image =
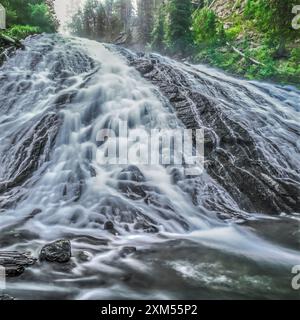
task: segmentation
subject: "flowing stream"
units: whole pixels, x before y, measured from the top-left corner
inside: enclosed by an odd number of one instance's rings
[[[6,291],[18,298],[67,299],[152,298],[163,299],[266,298],[300,298],[300,292],[292,288],[292,267],[300,263],[300,209],[296,211],[297,198],[290,199],[279,214],[247,209],[256,203],[249,195],[244,204],[207,170],[198,179],[198,202],[193,201],[189,188],[196,179],[183,179],[178,183],[174,182],[174,166],[152,165],[117,165],[100,163],[108,151],[107,143],[98,143],[97,136],[101,129],[111,129],[118,133],[119,120],[129,124],[129,153],[140,149],[143,153],[148,147],[146,141],[135,141],[136,136],[142,136],[154,129],[184,129],[184,121],[177,116],[172,105],[157,86],[143,78],[137,70],[128,64],[124,56],[112,48],[90,40],[64,37],[59,35],[40,35],[25,40],[26,49],[9,58],[0,69],[0,250],[30,251],[37,257],[43,245],[58,239],[69,239],[72,244],[73,257],[70,263],[63,265],[38,262],[18,278],[8,279]],[[214,98],[235,121],[252,127],[250,134],[267,162],[272,163],[283,179],[289,182],[289,190],[300,190],[300,92],[293,88],[235,79],[211,68],[187,65],[156,55],[152,56],[173,70],[180,70],[193,89]],[[232,218],[221,219],[223,208],[234,211]],[[201,115],[195,115],[198,124],[202,122]],[[113,223],[113,227],[106,228],[108,221]]]

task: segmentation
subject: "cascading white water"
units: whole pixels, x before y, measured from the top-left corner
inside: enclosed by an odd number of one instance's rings
[[[256,140],[258,148],[263,152],[267,159],[282,171],[283,175],[285,170],[299,176],[300,159],[299,155],[300,147],[299,143],[300,127],[299,123],[300,115],[300,108],[299,110],[300,98],[299,91],[294,88],[276,86],[271,84],[248,81],[233,78],[206,66],[200,65],[196,66],[182,65],[181,68],[189,79],[194,85],[195,90],[198,90],[207,96],[216,98],[220,101],[225,114],[229,113],[231,117],[244,125],[247,129],[251,128],[253,132],[251,134]],[[169,64],[175,64],[172,60],[165,58]],[[274,146],[281,151],[277,153]],[[222,80],[222,86],[219,85]],[[276,157],[273,156],[276,151]]]
[[[182,265],[182,254],[172,262],[164,261],[163,252],[170,250],[169,243],[175,241],[180,248],[192,242],[191,249],[185,249],[188,257],[193,250],[220,252],[252,260],[256,263],[267,263],[287,267],[300,262],[300,255],[295,251],[265,241],[242,227],[220,221],[206,208],[193,204],[191,197],[172,181],[171,166],[138,166],[138,172],[131,172],[126,165],[100,165],[96,156],[104,158],[107,151],[107,144],[97,144],[97,135],[101,129],[112,129],[118,131],[118,120],[125,121],[129,124],[130,152],[149,147],[146,143],[137,143],[133,137],[143,135],[153,129],[174,129],[183,127],[168,103],[155,87],[147,82],[119,56],[109,51],[101,44],[89,40],[49,35],[43,35],[26,40],[26,51],[20,51],[8,60],[0,70],[1,92],[0,139],[0,192],[1,210],[0,229],[21,235],[22,241],[7,238],[3,248],[13,250],[30,250],[37,253],[45,243],[61,238],[71,239],[74,251],[73,266],[68,270],[52,270],[47,267],[34,268],[24,282],[11,285],[11,289],[31,297],[30,291],[42,292],[47,297],[61,291],[61,295],[82,298],[117,297],[138,297],[133,284],[129,285],[117,280],[129,272],[138,275],[152,273],[163,276],[167,271],[157,268],[143,257],[143,252],[153,248],[154,252],[161,252],[161,263],[178,272],[180,279],[186,271]],[[228,193],[204,172],[200,178],[202,185],[213,185],[229,207],[236,205]],[[134,181],[133,187],[147,194],[146,198],[128,195],[126,182],[131,186],[130,176],[143,175],[140,181]],[[140,257],[123,257],[118,254],[124,246],[133,246],[142,252]],[[177,297],[172,289],[165,288],[157,297]],[[147,291],[144,287],[139,297],[146,297],[158,291],[158,286]],[[108,221],[114,222],[114,230],[105,230],[104,225]],[[83,250],[88,257],[86,262],[79,261]],[[52,276],[55,284],[52,289],[47,284]],[[101,281],[107,277],[114,279],[103,285]],[[197,267],[194,271],[197,277],[202,274]],[[185,287],[182,280],[177,280],[180,286]],[[215,195],[213,194],[203,194],[204,198]],[[213,260],[216,254],[209,253]],[[236,262],[240,267],[245,262]],[[103,276],[99,281],[98,271]]]
[[[99,235],[99,225],[97,221],[105,222],[105,217],[99,217],[98,207],[102,200],[111,197],[125,201],[134,207],[137,203],[126,198],[117,190],[118,176],[126,166],[108,165],[98,165],[96,155],[106,157],[107,144],[97,148],[97,134],[101,129],[109,128],[117,132],[119,121],[132,122],[132,128],[129,132],[129,141],[132,134],[141,136],[153,128],[160,129],[175,128],[179,126],[176,116],[159,99],[155,94],[153,87],[142,80],[135,70],[129,67],[118,57],[109,52],[100,44],[91,41],[74,39],[71,45],[86,53],[96,62],[92,69],[82,73],[68,75],[68,81],[72,83],[65,88],[52,88],[59,94],[48,95],[49,88],[52,84],[51,77],[51,69],[47,71],[46,63],[42,60],[35,76],[43,78],[47,98],[40,107],[40,101],[27,111],[23,110],[20,122],[24,127],[24,119],[28,122],[39,114],[44,113],[46,109],[51,113],[58,96],[66,96],[76,91],[76,95],[69,104],[59,110],[59,115],[64,120],[56,140],[54,149],[49,160],[39,170],[43,172],[28,194],[25,200],[21,202],[3,218],[2,223],[6,224],[6,220],[13,222],[36,209],[42,210],[37,217],[28,222],[28,228],[42,234],[45,239],[51,239],[63,236],[66,233],[82,234],[82,227],[87,235]],[[165,167],[159,165],[155,166],[143,165],[140,169],[147,180],[148,185],[159,188],[176,209],[177,218],[182,217],[183,222],[195,218],[189,225],[195,227],[209,228],[209,226],[181,192],[179,188],[171,184],[171,178]],[[179,223],[165,223],[149,206],[139,204],[148,217],[163,226],[165,231],[185,231]],[[18,116],[24,101],[20,100],[19,104],[13,104],[16,111],[8,112],[11,117]],[[53,48],[59,52],[50,55],[54,58],[64,59],[60,48]],[[82,190],[77,190],[80,194],[78,200],[72,189],[72,183]],[[67,72],[71,66],[64,60],[66,70],[59,70],[60,73]],[[129,153],[136,148],[136,143],[132,142],[129,146]],[[12,124],[6,121],[5,128]],[[141,149],[148,147],[142,144]],[[106,219],[114,218],[107,215]],[[91,72],[92,76],[86,81]],[[21,65],[19,72],[23,72]],[[18,131],[14,125],[13,130]],[[24,59],[26,65],[28,61]]]

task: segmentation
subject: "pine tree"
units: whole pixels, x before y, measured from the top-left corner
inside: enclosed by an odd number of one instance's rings
[[[140,43],[145,45],[151,42],[151,34],[153,29],[154,21],[154,16],[155,0],[139,0],[137,1],[138,17],[138,30]]]
[[[193,28],[194,40],[196,44],[200,44],[204,43],[213,42],[217,36],[218,35],[218,31],[217,29],[218,25],[218,21],[217,17],[214,12],[206,7],[205,8],[196,10],[193,15]]]
[[[165,48],[165,34],[166,14],[166,8],[164,3],[162,3],[158,9],[158,12],[156,16],[155,21],[154,28],[152,32],[152,40],[151,47],[156,50],[160,52],[163,52]]]
[[[269,5],[271,10],[272,16],[270,20],[270,24],[273,29],[274,36],[278,36],[279,42],[277,52],[277,57],[285,56],[287,55],[286,48],[286,42],[289,37],[292,33],[291,32],[291,22],[293,17],[292,13],[292,9],[295,4],[295,0],[284,0],[286,1],[278,0],[269,0]]]
[[[116,9],[118,13],[118,16],[123,26],[124,31],[127,32],[129,31],[132,17],[133,15],[133,8],[132,1],[130,0],[118,0],[115,5]]]
[[[296,36],[296,32],[292,32],[292,20],[293,18],[292,9],[295,2],[294,0],[248,0],[246,5],[245,12],[245,17],[252,20],[256,19],[255,20],[257,25],[261,32],[267,35],[270,41],[270,45],[273,47],[276,46],[277,48],[275,56],[279,58],[288,56],[288,53],[286,51],[286,41],[290,39],[294,36]]]
[[[22,25],[30,25],[36,27],[38,27],[40,31],[47,32],[54,32],[58,28],[59,24],[55,14],[54,5],[54,0],[33,0],[29,1],[19,0],[1,0],[1,2],[6,9],[7,25],[9,27],[15,24]]]
[[[95,10],[94,12],[96,5],[97,5],[96,0],[86,0],[86,2],[83,11],[83,25],[84,35],[87,37],[91,37],[93,39],[96,26],[96,21]]]
[[[101,2],[98,2],[95,8],[95,13],[94,11],[95,17],[95,23],[94,38],[97,39],[104,39],[106,34],[106,13],[104,8]]]
[[[114,11],[113,13],[114,5],[115,0],[105,0],[104,2],[103,0],[103,5],[106,15],[105,25],[106,27],[106,38],[109,42],[110,41],[113,39],[114,27]]]
[[[174,51],[184,53],[189,50],[192,43],[192,35],[191,31],[192,21],[192,4],[191,0],[170,0],[168,6],[169,20],[167,34],[167,38],[170,46]]]

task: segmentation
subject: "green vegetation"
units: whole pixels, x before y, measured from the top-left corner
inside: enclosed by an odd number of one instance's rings
[[[54,5],[52,0],[1,0],[1,2],[6,9],[7,23],[7,30],[3,31],[4,34],[17,39],[22,39],[30,35],[43,32],[49,32],[47,33],[55,32],[58,26],[58,23],[54,11]]]
[[[87,0],[84,6],[74,16],[70,24],[70,29],[74,34],[102,41],[110,41],[140,49],[147,48],[172,56],[189,58],[194,62],[207,63],[238,75],[244,76],[251,79],[266,79],[299,85],[300,81],[300,30],[292,29],[292,22],[296,14],[291,13],[296,0],[159,0],[136,0],[138,10],[134,11],[133,0]]]
[[[292,29],[291,23],[293,18],[292,11],[293,1],[268,0],[247,0],[243,10],[238,14],[233,10],[230,15],[226,19],[222,20],[216,17],[213,11],[206,8],[200,8],[193,18],[196,44],[196,60],[208,63],[236,74],[242,75],[251,79],[268,79],[285,83],[290,83],[299,86],[300,80],[300,46],[296,42],[299,37],[299,31]],[[218,31],[220,24],[227,26],[226,31],[222,32]],[[203,36],[207,35],[207,39]]]
[[[137,0],[137,12],[134,12],[133,0],[87,0],[84,7],[75,13],[69,27],[74,34],[99,40],[110,41],[115,41],[128,44],[133,43],[167,54],[180,57],[188,57],[195,62],[204,62],[231,72],[248,78],[267,79],[299,85],[300,81],[300,50],[299,41],[300,30],[292,29],[292,21],[295,16],[292,11],[295,0],[230,0],[226,1],[218,0]],[[53,0],[0,0],[7,12],[7,19],[8,29],[3,33],[17,39],[22,39],[30,35],[43,32],[53,32],[57,30],[58,24],[54,11]],[[221,12],[216,9],[221,5]]]
[[[176,53],[179,51],[186,54],[190,52],[193,39],[191,31],[192,17],[191,19],[192,11],[192,5],[190,0],[170,0],[167,8],[168,12],[168,21],[166,31],[166,42],[168,46],[171,51]]]
[[[198,1],[198,7],[193,11],[191,25],[188,27],[188,20],[183,14],[182,7],[190,1],[180,1],[180,7],[179,2],[170,0],[168,5],[164,4],[156,17],[156,21],[154,26],[152,48],[157,50],[171,54],[175,51],[189,57],[195,62],[207,63],[235,74],[244,76],[250,79],[266,79],[299,85],[300,81],[300,53],[299,38],[300,32],[292,28],[293,15],[292,10],[294,1],[266,0],[228,1],[226,13],[222,18],[217,16],[213,7],[208,8],[212,1]],[[185,41],[175,32],[183,26],[190,34],[185,36]],[[173,11],[179,11],[177,19],[171,19]],[[217,7],[218,1],[212,3]]]
[[[166,27],[166,18],[165,20],[166,14],[166,8],[164,4],[159,7],[156,19],[154,25],[152,33],[152,38],[151,47],[155,50],[162,52],[164,51],[165,41]]]
[[[102,40],[108,42],[114,41],[119,36],[121,32],[127,32],[130,34],[129,26],[133,16],[133,6],[131,0],[105,0],[101,1],[97,0],[86,0],[82,8],[80,7],[76,13],[73,16],[68,26],[71,33],[75,35],[98,40]],[[140,16],[140,23],[139,25],[142,36],[147,39],[150,37],[151,31],[149,27],[152,21],[148,21],[148,17],[142,15],[143,11],[140,6],[138,8]],[[144,8],[147,12],[147,7]]]
[[[35,27],[27,25],[21,26],[23,25],[15,25],[13,26],[7,30],[5,32],[6,35],[12,38],[19,40],[26,38],[27,36],[36,34],[41,32],[41,30],[39,27]]]

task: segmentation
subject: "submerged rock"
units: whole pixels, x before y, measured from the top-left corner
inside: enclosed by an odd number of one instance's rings
[[[112,221],[109,221],[105,222],[104,226],[104,230],[113,230],[114,229],[114,225]]]
[[[137,251],[136,247],[132,247],[126,246],[128,247],[123,247],[120,252],[120,256],[123,258],[125,258],[125,257],[134,253]]]
[[[117,230],[116,230],[113,222],[111,221],[106,221],[104,225],[104,230],[108,231],[109,232],[114,235],[117,235],[118,234]]]
[[[20,275],[24,272],[26,267],[33,265],[36,261],[36,259],[32,257],[30,253],[22,253],[14,251],[2,251],[4,252],[0,252],[0,266],[4,267],[5,268],[5,272],[7,277],[15,277]]]
[[[152,190],[146,183],[146,179],[143,174],[138,167],[132,165],[127,167],[127,168],[122,170],[118,176],[118,188],[124,195],[130,199],[134,200],[138,200],[142,199],[146,197],[148,192]]]
[[[78,251],[77,258],[80,259],[78,260],[82,262],[86,262],[90,261],[92,257],[90,253],[86,251],[80,251],[79,253]]]
[[[136,230],[140,230],[147,233],[158,233],[159,231],[159,229],[155,226],[150,224],[146,221],[144,220],[142,220],[135,223],[134,228]]]
[[[15,298],[7,294],[2,294],[4,295],[0,295],[0,301],[8,301],[15,300]]]
[[[71,244],[69,240],[59,240],[52,243],[45,245],[42,249],[39,257],[41,261],[45,260],[49,262],[52,262],[65,263],[70,261],[72,255],[71,248]]]
[[[139,65],[138,63],[138,68],[137,68],[139,72],[143,75],[150,73],[154,68],[152,61],[142,60],[141,58]]]
[[[123,181],[121,180],[139,182],[145,182],[146,180],[143,174],[138,167],[134,166],[135,165],[131,165],[124,169],[122,170],[118,176],[118,180]]]

